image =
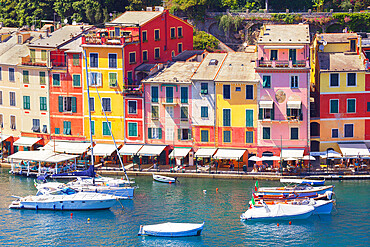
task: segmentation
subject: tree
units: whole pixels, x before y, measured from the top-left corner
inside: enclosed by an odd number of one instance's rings
[[[193,36],[193,45],[194,49],[199,50],[215,51],[218,47],[219,41],[213,36],[203,31],[198,31],[194,29]]]

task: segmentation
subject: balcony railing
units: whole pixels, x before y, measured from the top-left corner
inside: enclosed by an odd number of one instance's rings
[[[87,36],[82,36],[82,44],[93,45],[122,45],[131,43],[135,43],[140,41],[139,36],[133,36],[115,37],[100,37],[96,35],[85,35]]]
[[[22,57],[21,64],[23,65],[38,66],[43,67],[47,67],[47,65],[46,61],[40,61],[34,58],[30,58],[29,56],[25,57]]]
[[[257,67],[262,67],[281,68],[308,68],[310,67],[309,60],[298,60],[294,61],[290,60],[257,60]]]

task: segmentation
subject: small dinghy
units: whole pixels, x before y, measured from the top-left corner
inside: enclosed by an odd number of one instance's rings
[[[169,222],[165,223],[152,225],[148,225],[140,226],[140,231],[139,229],[138,235],[158,236],[163,237],[179,237],[196,236],[200,236],[201,233],[203,229],[204,223],[200,224],[186,223],[174,223]]]
[[[305,184],[313,186],[323,186],[325,184],[325,180],[318,180],[302,179],[280,179],[281,184],[282,183],[297,184]]]
[[[252,206],[244,213],[239,217],[243,220],[286,220],[301,219],[305,219],[312,215],[315,208],[310,205],[294,205],[286,204],[266,205],[263,201],[263,206]]]
[[[164,183],[175,183],[177,180],[177,178],[168,177],[160,175],[153,174],[153,179],[156,181]]]

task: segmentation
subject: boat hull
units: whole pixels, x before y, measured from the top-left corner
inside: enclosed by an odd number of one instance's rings
[[[320,187],[316,187],[311,189],[293,189],[273,188],[260,188],[256,194],[261,195],[277,195],[290,196],[288,195],[294,194],[300,197],[311,196],[315,195],[316,194],[324,194],[328,191],[333,191],[333,186],[324,186]]]
[[[333,206],[334,201],[332,200],[324,201],[326,200],[319,200],[317,201],[316,201],[314,205],[313,205],[315,209],[313,212],[314,215],[325,214],[331,214],[331,213]]]
[[[264,207],[265,206],[257,207],[253,207],[249,209],[239,217],[243,220],[286,220],[305,219],[311,216],[314,210],[314,206],[298,205],[287,205],[279,204],[277,205],[272,205]]]
[[[164,224],[153,225],[145,226],[141,226],[138,235],[143,235],[161,237],[183,237],[196,236],[200,236],[203,229],[204,223],[202,224],[186,224],[186,223],[183,225],[189,225],[189,227],[185,227],[188,229],[176,230],[176,225],[181,225],[181,223],[166,223]],[[168,226],[169,229],[161,229],[161,226],[166,224],[170,224]],[[158,227],[157,231],[155,228],[158,226]]]
[[[154,175],[153,173],[153,179],[158,182],[167,183],[174,183],[176,182],[176,178],[167,177],[158,175]]]
[[[111,195],[118,197],[121,199],[133,199],[135,187],[110,187],[100,186],[102,187],[97,186],[77,187],[72,186],[70,187],[74,189],[81,192],[88,192],[104,194]]]

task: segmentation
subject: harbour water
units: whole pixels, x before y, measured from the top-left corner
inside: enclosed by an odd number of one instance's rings
[[[255,181],[243,180],[226,180],[182,178],[178,184],[164,184],[153,182],[151,177],[136,177],[135,181],[139,187],[133,200],[126,200],[122,201],[123,208],[118,202],[111,210],[97,211],[76,211],[71,218],[71,212],[20,210],[9,210],[8,206],[12,200],[11,195],[24,196],[37,193],[31,178],[15,177],[8,174],[8,169],[0,169],[0,246],[7,246],[280,246],[284,245],[297,246],[370,246],[370,210],[370,181],[363,180],[353,181],[327,181],[327,184],[334,184],[337,201],[336,208],[330,216],[311,216],[308,220],[293,221],[291,226],[288,222],[268,222],[241,222],[238,217],[246,210]],[[202,236],[172,239],[137,236],[140,225],[167,222],[206,222]],[[269,181],[259,181],[260,186],[278,186],[279,182]]]

